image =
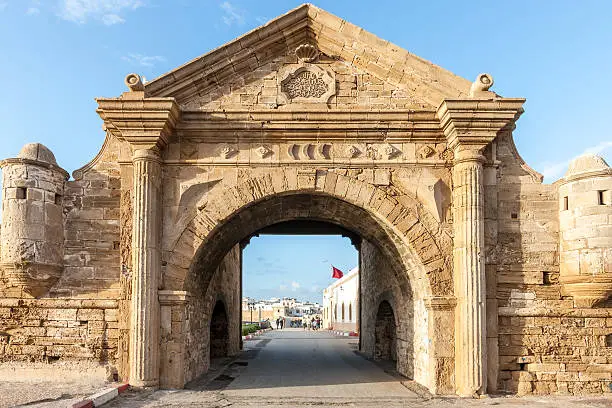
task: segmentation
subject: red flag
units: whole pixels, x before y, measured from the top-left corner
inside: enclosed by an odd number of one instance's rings
[[[335,278],[339,279],[343,277],[343,272],[332,265],[332,278]]]

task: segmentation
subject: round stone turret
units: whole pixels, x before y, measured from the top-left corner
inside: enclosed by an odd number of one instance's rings
[[[63,270],[64,236],[62,202],[64,183],[68,178],[68,173],[57,165],[54,155],[48,148],[38,143],[32,143],[24,146],[16,158],[0,161],[3,174],[2,199],[2,238],[0,246],[0,266],[9,289],[17,296],[29,295],[35,297],[45,294],[59,278]]]
[[[576,307],[590,307],[612,295],[612,170],[602,157],[589,154],[578,157],[571,162],[566,174],[559,184],[560,258],[560,281],[565,295],[573,296]]]

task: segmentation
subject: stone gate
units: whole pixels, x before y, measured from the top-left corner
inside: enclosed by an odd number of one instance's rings
[[[601,157],[589,156],[576,159],[563,179],[549,186],[518,155],[511,135],[525,99],[502,97],[490,90],[494,79],[485,73],[471,83],[312,5],[303,5],[263,26],[144,85],[135,73],[125,77],[129,90],[117,98],[96,99],[107,137],[98,156],[68,179],[50,151],[40,144],[26,145],[17,157],[0,162],[4,176],[0,292],[0,360],[5,361],[95,361],[135,386],[181,387],[207,370],[211,354],[235,354],[240,350],[241,244],[262,229],[287,222],[316,221],[343,228],[359,238],[361,280],[361,350],[372,356],[382,353],[376,330],[379,305],[385,304],[385,336],[396,343],[384,345],[385,354],[397,356],[397,370],[437,393],[480,394],[488,392],[551,393],[609,392],[612,370],[612,231],[612,171]]]

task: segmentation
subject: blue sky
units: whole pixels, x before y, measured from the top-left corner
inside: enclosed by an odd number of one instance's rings
[[[262,235],[258,237],[253,237],[243,253],[243,295],[264,299],[283,296],[294,297],[301,300],[322,301],[322,290],[335,280],[331,278],[331,264],[346,273],[358,264],[358,252],[352,245],[349,238],[329,235],[303,235],[297,236],[275,235]]]
[[[0,0],[0,74],[3,79],[3,94],[0,100],[0,158],[15,156],[23,144],[38,140],[53,150],[60,165],[70,171],[82,166],[95,156],[104,139],[94,97],[116,97],[125,90],[123,79],[128,72],[136,72],[152,79],[214,48],[299,5],[301,1],[287,0],[200,0]],[[612,90],[612,27],[612,2],[605,0],[566,1],[562,0],[468,1],[390,1],[327,0],[314,2],[320,7],[459,75],[472,80],[481,72],[490,72],[495,80],[494,90],[502,96],[527,98],[526,111],[519,121],[514,135],[519,151],[528,164],[544,174],[548,183],[561,177],[569,160],[586,151],[598,152],[609,160],[612,149],[612,136],[607,128]],[[274,251],[263,248],[263,256]]]

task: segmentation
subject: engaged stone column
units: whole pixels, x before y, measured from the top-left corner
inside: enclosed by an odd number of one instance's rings
[[[486,297],[484,219],[483,152],[502,130],[511,130],[523,110],[524,99],[502,98],[487,89],[494,83],[489,74],[480,74],[472,86],[469,98],[443,101],[437,112],[441,128],[447,139],[448,148],[454,152],[453,175],[453,227],[454,231],[453,270],[454,287],[457,304],[455,315],[455,385],[458,395],[467,396],[486,393],[486,363],[487,359],[486,340]]]
[[[133,188],[133,200],[132,263],[132,330],[130,342],[130,384],[139,387],[154,387],[159,385],[159,313],[158,290],[161,269],[160,246],[159,239],[160,235],[161,175],[161,163],[158,151],[154,149],[140,149],[134,151],[133,158],[134,183]]]
[[[159,375],[160,308],[158,298],[161,275],[161,230],[162,218],[161,203],[162,161],[159,153],[168,145],[176,125],[180,118],[180,109],[173,98],[149,98],[139,75],[129,74],[124,80],[130,91],[124,93],[118,98],[99,98],[97,111],[103,120],[106,130],[119,139],[130,143],[133,153],[133,209],[132,240],[131,244],[132,262],[132,280],[129,367],[130,384],[139,387],[155,387],[159,385]]]
[[[457,360],[456,367],[457,388],[460,395],[484,394],[486,385],[486,341],[485,337],[486,293],[484,255],[484,234],[483,167],[484,157],[477,151],[469,150],[456,152],[453,170],[453,186],[454,266],[455,292],[457,299],[457,326],[455,343]]]

